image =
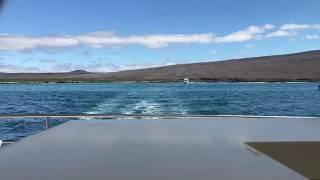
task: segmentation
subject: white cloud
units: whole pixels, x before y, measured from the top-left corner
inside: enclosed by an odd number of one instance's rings
[[[152,63],[132,64],[125,64],[103,63],[93,63],[86,65],[81,65],[70,63],[52,64],[52,66],[39,68],[33,67],[26,67],[22,65],[16,65],[8,64],[0,62],[0,72],[15,73],[22,73],[20,72],[29,73],[38,73],[59,72],[68,72],[76,70],[85,70],[91,72],[114,72],[128,70],[140,69],[149,68],[160,67],[165,66],[174,65],[177,63],[171,62]]]
[[[131,70],[149,68],[159,67],[173,65],[177,63],[169,62],[165,62],[163,63],[158,63],[152,64],[152,63],[132,64],[124,64],[104,63],[96,63],[85,65],[78,65],[70,63],[60,64],[53,66],[49,69],[45,70],[45,72],[69,72],[75,70],[80,70],[78,69],[85,70],[91,72],[115,72],[120,71]]]
[[[306,39],[313,40],[320,39],[320,35],[306,35]]]
[[[289,37],[298,36],[300,31],[311,31],[320,30],[320,24],[295,24],[291,23],[293,24],[285,24],[279,27],[279,29],[277,29],[277,31],[270,33],[265,36],[267,38],[285,37]],[[309,39],[308,37],[307,39]]]
[[[12,73],[23,72],[39,72],[40,70],[39,68],[33,67],[26,67],[22,66],[14,65],[3,63],[0,62],[0,72],[8,72]]]
[[[80,46],[84,46],[92,48],[99,48],[118,47],[132,45],[141,45],[150,48],[160,48],[169,46],[173,44],[197,44],[220,43],[227,43],[248,41],[254,39],[258,39],[258,37],[267,31],[274,28],[274,26],[269,24],[262,26],[251,26],[243,30],[220,37],[215,35],[214,33],[188,34],[166,34],[144,35],[120,36],[112,32],[94,32],[80,35],[66,36],[33,36],[11,35],[4,34],[0,36],[0,51],[28,51],[36,49],[42,49],[67,48]]]
[[[213,42],[214,38],[214,35],[210,33],[206,34],[183,34],[161,35],[132,36],[118,36],[114,34],[107,32],[100,32],[96,33],[90,33],[82,35],[72,36],[48,36],[38,37],[26,36],[22,36],[0,35],[0,51],[21,51],[37,49],[46,48],[64,48],[80,46],[85,46],[93,48],[113,47],[131,45],[142,45],[151,48],[159,48],[168,46],[171,44],[185,44],[196,43],[200,44]]]
[[[284,30],[279,30],[277,31],[276,31],[266,35],[267,38],[280,37],[286,37],[295,36],[296,34],[295,32],[291,32]]]
[[[280,29],[281,30],[297,31],[298,30],[312,30],[312,29],[316,30],[320,30],[320,24],[285,24],[281,26]]]
[[[220,43],[241,42],[259,38],[259,35],[261,35],[267,31],[273,29],[274,27],[273,25],[267,24],[263,26],[251,26],[244,30],[239,31],[226,36],[221,37],[217,37],[216,41],[214,42]]]
[[[77,35],[61,36],[34,36],[18,35],[0,34],[0,51],[15,51],[26,52],[34,50],[41,50],[50,51],[76,47],[103,48],[115,48],[132,45],[138,45],[150,48],[160,48],[167,47],[174,44],[190,44],[229,43],[246,42],[252,40],[261,40],[267,38],[273,38],[298,36],[300,31],[305,30],[320,30],[320,24],[285,24],[277,28],[274,25],[268,24],[257,26],[252,25],[247,28],[225,35],[217,35],[212,32],[206,33],[184,34],[162,34],[140,35],[136,35],[122,36],[109,31],[94,32]]]
[[[179,34],[159,35],[155,35],[133,36],[123,37],[112,34],[100,33],[92,35],[92,33],[80,36],[73,37],[79,41],[79,44],[86,45],[90,47],[95,47],[116,46],[132,45],[133,44],[142,45],[151,48],[159,48],[169,46],[170,44],[181,43],[179,44],[202,43],[208,43],[212,42],[214,38],[214,34],[210,33],[204,34]]]
[[[280,29],[283,30],[301,30],[308,29],[312,26],[311,25],[305,24],[285,24],[281,26]]]

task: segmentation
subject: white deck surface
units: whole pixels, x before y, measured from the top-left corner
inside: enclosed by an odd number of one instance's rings
[[[285,166],[258,152],[248,147],[245,143],[253,141],[320,141],[320,119],[274,119],[216,118],[211,119],[157,120],[109,120],[71,121],[62,125],[36,135],[28,137],[17,143],[0,149],[0,180],[53,180],[57,179],[80,180],[170,180],[225,180],[240,179],[251,180],[276,179],[300,180],[305,178]]]

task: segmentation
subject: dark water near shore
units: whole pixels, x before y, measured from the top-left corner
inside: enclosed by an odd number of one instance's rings
[[[187,115],[259,115],[302,116],[320,116],[320,94],[317,83],[198,83],[187,85],[179,83],[162,83],[158,84],[152,83],[115,83],[111,84],[0,84],[0,114],[79,114],[83,113],[92,114],[164,114]],[[11,121],[0,121],[0,139],[11,140],[15,140],[41,131],[45,128],[43,120],[21,120]]]

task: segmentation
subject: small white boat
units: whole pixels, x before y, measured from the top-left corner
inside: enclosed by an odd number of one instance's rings
[[[190,80],[188,78],[184,78],[184,84],[190,84]]]

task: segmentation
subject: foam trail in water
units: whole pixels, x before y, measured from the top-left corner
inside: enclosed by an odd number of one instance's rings
[[[188,114],[188,110],[185,106],[182,100],[178,98],[165,97],[160,100],[155,97],[147,97],[143,99],[137,98],[137,96],[131,94],[120,96],[104,100],[90,111],[84,112],[87,114],[125,114],[129,115],[136,114],[159,115],[167,114],[178,115],[184,115]]]
[[[98,106],[93,107],[91,111],[84,112],[84,114],[115,114],[119,114],[119,110],[118,106],[122,104],[126,104],[118,97],[113,97],[115,98],[109,98],[103,101],[97,105]],[[95,118],[80,118],[83,120],[90,120]]]
[[[125,114],[161,114],[162,111],[161,106],[160,104],[153,102],[151,102],[146,100],[142,100],[138,102],[134,104],[133,104],[122,110],[122,113]]]
[[[85,114],[115,114],[120,113],[116,111],[120,110],[118,108],[119,105],[124,104],[126,103],[124,102],[123,102],[121,98],[115,97],[116,98],[107,99],[100,103],[90,111],[85,112]]]

